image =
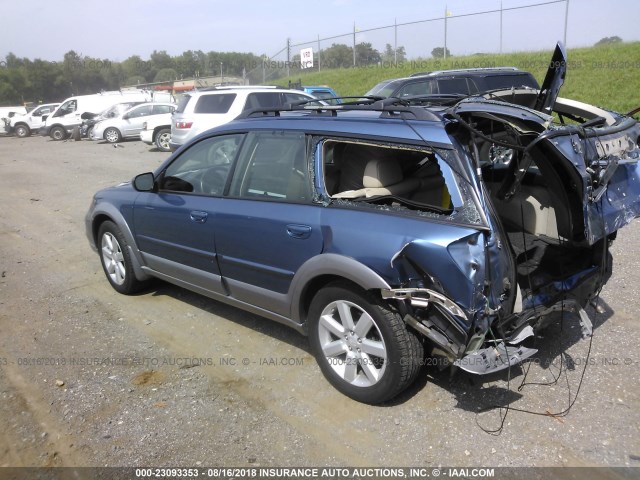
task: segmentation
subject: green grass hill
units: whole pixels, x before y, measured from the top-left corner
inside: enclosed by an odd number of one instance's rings
[[[640,42],[633,42],[586,48],[568,49],[568,71],[560,96],[585,102],[624,113],[640,106]],[[541,84],[553,51],[549,51],[478,55],[451,57],[446,60],[426,59],[408,60],[396,67],[392,65],[379,65],[363,67],[308,71],[298,70],[289,78],[279,79],[276,83],[280,85],[287,85],[289,80],[296,81],[301,80],[303,85],[330,85],[342,96],[356,96],[364,94],[373,86],[384,79],[403,77],[415,72],[465,68],[513,66],[531,72]]]

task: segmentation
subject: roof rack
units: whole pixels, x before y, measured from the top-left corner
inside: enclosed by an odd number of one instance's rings
[[[293,103],[289,103],[279,107],[260,108],[244,111],[236,119],[243,119],[252,117],[259,114],[266,116],[272,114],[279,117],[281,112],[296,112],[300,113],[304,112],[319,115],[328,115],[336,117],[338,112],[353,111],[366,111],[381,112],[381,117],[390,118],[401,118],[405,119],[409,116],[417,120],[438,121],[442,119],[434,113],[424,108],[417,106],[411,106],[406,102],[398,98],[393,97],[389,98],[371,97],[340,97],[343,98],[358,98],[355,101],[336,105],[307,105],[310,103],[315,103],[314,100],[305,101]]]
[[[218,90],[241,89],[288,89],[282,86],[268,85],[225,85],[221,86],[215,86],[202,88],[197,91],[214,91]]]
[[[424,72],[417,72],[409,75],[409,77],[428,76],[432,76],[448,74],[471,73],[493,72],[506,71],[511,71],[518,72],[522,71],[515,67],[483,67],[479,68],[469,68],[461,69],[443,70]]]

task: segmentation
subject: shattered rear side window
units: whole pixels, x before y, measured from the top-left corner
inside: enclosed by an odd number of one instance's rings
[[[473,199],[471,188],[445,160],[431,148],[391,144],[381,144],[339,139],[326,139],[322,145],[323,175],[325,190],[325,198],[335,205],[372,209],[451,222],[475,225],[482,225],[482,218]]]

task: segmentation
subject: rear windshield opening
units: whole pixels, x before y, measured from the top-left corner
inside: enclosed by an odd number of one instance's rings
[[[426,150],[416,150],[394,146],[382,146],[359,143],[350,143],[330,140],[324,143],[324,180],[327,193],[331,198],[387,206],[399,206],[414,210],[424,210],[450,216],[454,209],[451,196],[444,179],[438,160],[433,152]]]

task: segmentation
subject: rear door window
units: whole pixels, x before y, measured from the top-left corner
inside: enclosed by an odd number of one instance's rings
[[[272,200],[292,202],[308,202],[311,198],[311,186],[309,170],[307,166],[306,143],[306,138],[303,133],[274,131],[272,132],[251,133],[247,139],[246,146],[241,154],[233,177],[229,194],[231,196],[264,200]]]
[[[246,101],[245,105],[244,110],[247,110],[263,108],[271,108],[281,106],[283,102],[281,98],[281,92],[255,92],[249,94]]]
[[[212,114],[223,114],[228,112],[232,105],[237,95],[233,93],[229,93],[227,94],[217,94],[203,95],[199,97],[193,112],[197,114],[201,113]]]
[[[174,110],[174,107],[167,105],[154,105],[153,108],[153,115],[170,113]]]
[[[439,94],[470,94],[469,89],[466,78],[449,78],[445,79],[439,79],[438,82]]]

